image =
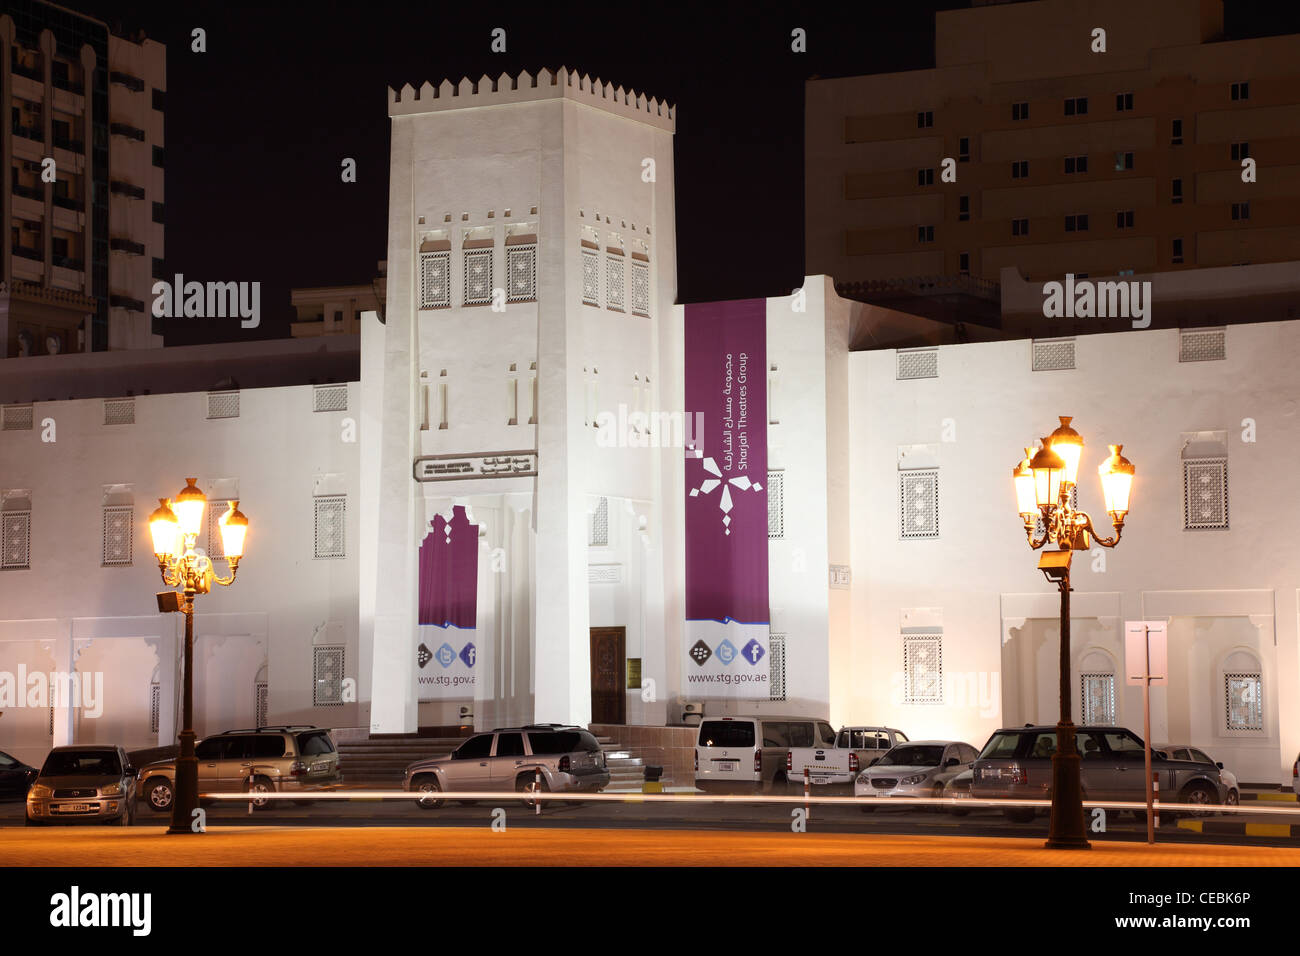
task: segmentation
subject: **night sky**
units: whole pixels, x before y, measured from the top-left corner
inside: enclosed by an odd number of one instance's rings
[[[368,282],[386,251],[388,141],[385,87],[567,66],[677,105],[676,166],[679,302],[787,294],[803,277],[803,81],[812,76],[837,76],[933,67],[934,11],[968,6],[964,0],[824,3],[809,11],[798,4],[538,3],[359,3],[274,4],[270,9],[239,3],[131,3],[64,0],[64,5],[168,44],[165,190],[167,271],[203,281],[261,280],[262,325],[243,331],[236,320],[168,320],[167,344],[288,335],[290,288]],[[1230,38],[1300,31],[1300,7],[1228,0],[1225,27]],[[345,156],[357,159],[357,183],[342,183],[339,165]],[[807,30],[808,53],[790,52],[792,28]],[[490,52],[491,30],[507,30],[507,53]],[[207,53],[191,53],[191,29],[207,32]]]

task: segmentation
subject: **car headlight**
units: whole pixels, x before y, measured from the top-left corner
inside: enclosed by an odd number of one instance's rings
[[[917,785],[923,783],[926,779],[926,774],[915,774],[902,779],[901,784],[907,786]]]
[[[123,792],[122,784],[120,782],[107,785],[101,788],[100,792],[102,796],[120,796]]]
[[[36,784],[28,791],[28,799],[44,799],[52,796],[52,790],[48,785]]]

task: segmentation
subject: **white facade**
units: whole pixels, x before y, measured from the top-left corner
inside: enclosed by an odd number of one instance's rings
[[[1080,721],[1083,674],[1114,674],[1114,721],[1141,730],[1141,687],[1126,687],[1122,668],[1125,620],[1169,620],[1170,686],[1153,691],[1152,737],[1155,741],[1201,745],[1247,782],[1287,781],[1300,740],[1296,727],[1298,559],[1288,545],[1300,520],[1284,489],[1299,463],[1294,362],[1300,351],[1300,322],[1235,325],[1194,335],[1223,335],[1223,359],[1180,362],[1179,330],[1128,331],[1077,338],[1072,369],[1033,372],[1031,340],[938,347],[937,377],[900,380],[895,349],[849,355],[853,634],[847,653],[832,657],[832,671],[851,674],[846,693],[831,695],[833,721],[897,725],[911,736],[963,739],[979,746],[997,726],[1056,721],[1059,594],[1038,572],[1015,511],[1011,472],[1027,445],[1051,432],[1065,413],[1087,442],[1080,472],[1080,505],[1108,535],[1096,469],[1110,443],[1120,443],[1137,469],[1131,513],[1117,548],[1075,555],[1072,573],[1073,715]],[[1184,462],[1227,460],[1227,528],[1184,530]],[[938,472],[938,536],[904,538],[900,531],[900,472]],[[906,703],[903,662],[907,637],[940,637],[942,701]],[[1240,673],[1261,675],[1263,717],[1258,730],[1228,727],[1225,679]]]
[[[133,749],[172,744],[178,729],[183,616],[158,613],[154,593],[163,589],[146,522],[161,497],[174,497],[192,475],[211,502],[237,497],[250,522],[246,553],[234,585],[196,598],[195,721],[199,735],[267,721],[350,727],[361,722],[356,695],[342,693],[341,679],[362,677],[356,637],[359,445],[347,439],[346,418],[356,416],[357,384],[332,385],[327,403],[312,386],[74,400],[5,407],[7,427],[0,431],[0,475],[5,567],[0,570],[0,672],[103,672],[103,716],[91,719],[85,708],[0,706],[0,749],[39,765],[52,743],[112,741]],[[320,498],[346,501],[341,557],[317,558],[316,511]],[[315,665],[336,662],[341,648],[342,673],[316,675]],[[31,408],[31,429],[14,427],[17,409]],[[211,548],[212,528],[206,518],[197,546]],[[313,700],[346,697],[355,702],[318,706]],[[28,530],[26,554],[20,554],[17,529]],[[226,574],[226,561],[216,559],[218,573]],[[259,683],[268,697],[259,708]]]

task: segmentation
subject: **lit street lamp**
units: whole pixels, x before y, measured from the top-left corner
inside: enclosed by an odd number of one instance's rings
[[[1098,467],[1106,509],[1114,526],[1114,538],[1098,536],[1088,513],[1071,508],[1071,493],[1075,486],[1084,444],[1082,437],[1070,425],[1071,417],[1060,416],[1060,427],[1042,441],[1041,449],[1025,448],[1026,456],[1013,471],[1018,508],[1031,549],[1038,550],[1050,541],[1056,543],[1057,550],[1043,552],[1038,567],[1060,590],[1060,647],[1059,670],[1060,715],[1057,727],[1057,745],[1052,758],[1052,801],[1048,848],[1088,848],[1083,815],[1080,760],[1071,715],[1070,674],[1070,562],[1073,551],[1090,549],[1090,534],[1097,544],[1111,549],[1119,542],[1128,508],[1135,467],[1121,455],[1123,445],[1109,445],[1111,455]],[[1041,517],[1045,529],[1042,537],[1035,537],[1036,522]]]
[[[238,509],[238,500],[229,502],[229,509],[219,518],[224,554],[229,563],[230,573],[225,579],[214,574],[211,559],[195,552],[195,541],[200,530],[207,499],[192,478],[187,478],[187,485],[174,500],[163,498],[149,520],[154,549],[164,584],[182,591],[164,591],[157,594],[159,610],[185,613],[183,708],[183,728],[179,735],[180,753],[177,761],[170,833],[196,833],[192,828],[193,811],[198,805],[198,779],[193,722],[193,624],[194,595],[208,593],[213,582],[226,587],[233,583],[243,551],[249,521]]]

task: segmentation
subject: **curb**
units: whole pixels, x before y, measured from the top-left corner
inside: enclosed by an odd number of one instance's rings
[[[1279,792],[1266,791],[1262,792],[1244,792],[1240,793],[1240,798],[1241,802],[1252,801],[1286,802],[1289,803],[1300,801],[1300,795],[1293,792]]]
[[[1270,837],[1300,837],[1300,825],[1261,823],[1253,823],[1234,821],[1178,820],[1177,827],[1208,835],[1222,835]]]

